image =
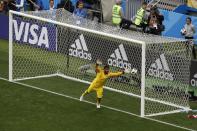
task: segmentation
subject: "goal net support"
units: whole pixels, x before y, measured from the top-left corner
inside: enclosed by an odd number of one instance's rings
[[[191,56],[186,41],[178,39],[166,38],[159,36],[150,35],[119,29],[116,27],[109,26],[75,16],[64,10],[58,9],[59,10],[34,12],[18,12],[10,11],[9,16],[9,80],[14,81],[39,78],[53,76],[59,76],[65,78],[86,83],[90,83],[96,75],[93,69],[81,70],[79,69],[85,65],[95,63],[98,58],[102,60],[104,64],[109,65],[112,71],[116,71],[122,68],[130,69],[135,68],[138,70],[136,75],[126,74],[120,77],[109,79],[105,85],[105,88],[109,90],[136,97],[140,99],[140,116],[150,116],[161,115],[178,112],[181,110],[189,110],[189,105],[188,101],[189,97],[187,91],[189,84],[189,69]]]

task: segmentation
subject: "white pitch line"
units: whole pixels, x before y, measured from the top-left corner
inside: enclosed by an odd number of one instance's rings
[[[133,116],[139,117],[142,118],[153,121],[159,123],[167,125],[178,128],[183,129],[189,131],[195,131],[197,130],[191,129],[184,127],[169,123],[154,119],[146,117],[140,117],[139,115],[125,111],[121,110],[111,107],[103,105],[102,106],[102,107],[115,111],[119,112]],[[11,82],[12,83],[13,83],[24,86],[28,87],[42,91],[46,92],[60,96],[61,96],[71,99],[75,100],[80,101],[79,98],[77,98],[66,95],[58,93],[48,90],[44,89],[34,86],[33,86],[19,82]],[[94,105],[95,105],[95,103],[83,100],[85,101],[82,102],[88,103]],[[0,79],[6,81],[10,82],[9,80],[8,80],[4,78],[0,77]]]

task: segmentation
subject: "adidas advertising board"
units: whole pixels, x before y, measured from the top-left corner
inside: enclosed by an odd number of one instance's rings
[[[50,24],[33,23],[33,22],[26,20],[25,22],[23,19],[23,21],[19,18],[17,18],[13,20],[13,39],[21,44],[29,44],[32,46],[49,49],[49,50],[54,51],[55,51],[56,47],[56,29],[55,27],[50,25]],[[50,29],[50,33],[49,31]]]
[[[108,65],[117,67],[122,68],[124,68],[131,69],[131,65],[128,61],[128,58],[124,47],[123,44],[120,44],[118,48],[116,49],[115,49],[114,53],[111,54],[109,59],[108,60]]]
[[[67,30],[61,30],[61,34],[66,34],[64,35],[69,37],[57,37],[62,41],[70,41],[68,42],[62,42],[58,43],[58,52],[64,54],[71,56],[71,57],[80,58],[83,60],[88,60],[94,62],[98,59],[98,58],[102,60],[105,65],[109,63],[111,66],[113,61],[114,63],[112,64],[118,67],[120,67],[116,64],[124,63],[125,67],[132,68],[130,67],[134,68],[135,67],[140,73],[141,65],[141,56],[139,55],[134,55],[137,54],[141,54],[141,46],[137,46],[133,47],[126,43],[129,43],[124,41],[119,41],[115,39],[113,39],[95,34],[93,33],[86,33],[82,31],[74,30],[69,30],[65,29]],[[115,50],[118,49],[121,44],[123,45],[124,50],[126,50],[126,52],[122,51],[122,53],[127,55],[124,55],[120,57],[123,59],[119,59],[113,58],[113,54],[113,52],[115,56]],[[121,52],[119,48],[119,53],[121,56]],[[132,61],[132,62],[133,63],[129,62],[128,61]],[[122,67],[122,65],[119,66]],[[131,60],[136,60],[134,61]]]
[[[148,71],[148,74],[151,76],[157,77],[163,79],[165,79],[173,81],[174,79],[174,77],[170,70],[170,69],[167,62],[166,58],[164,54],[161,54],[159,58],[157,59],[156,60],[154,63],[152,63]]]
[[[197,67],[196,69],[197,65],[197,61],[193,60],[192,59],[191,65],[190,78],[190,82],[191,86],[196,87],[197,87]]]
[[[78,39],[75,40],[75,43],[71,44],[70,48],[69,49],[69,55],[72,56],[82,58],[80,59],[92,60],[92,58],[91,53],[89,53],[86,42],[84,38],[83,34],[81,34]]]
[[[197,86],[197,71],[195,75],[194,73],[192,80],[191,78],[191,86]]]

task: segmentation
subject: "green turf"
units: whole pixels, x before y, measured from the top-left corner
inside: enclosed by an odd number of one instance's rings
[[[130,116],[126,114],[110,110],[111,109],[102,108],[101,110],[97,110],[94,105],[92,105],[59,96],[40,91],[26,87],[10,83],[0,80],[1,84],[0,99],[1,100],[0,105],[1,109],[0,110],[1,114],[0,121],[0,130],[3,131],[66,131],[114,131],[127,130],[144,131],[142,130],[150,131],[157,130],[164,131],[168,130],[175,131],[182,131],[176,128],[167,126],[153,122],[148,120],[142,119],[138,117]],[[80,86],[80,83],[73,83],[71,86],[76,85]],[[67,82],[65,82],[70,84],[66,85],[69,87],[71,83]]]
[[[159,124],[155,122],[137,117],[132,116],[105,108],[101,108],[101,110],[96,110],[95,105],[85,103],[63,97],[40,91],[23,86],[15,84],[0,80],[0,131],[47,131],[76,131],[80,130],[89,131],[95,130],[96,131],[118,131],[122,130],[147,131],[152,131],[156,130],[163,131],[169,130],[170,131],[181,131],[181,129],[169,126],[163,124]],[[63,94],[78,98],[82,92],[88,85],[73,81],[68,80],[58,77],[54,77],[50,78],[46,78],[21,81],[24,83]],[[140,108],[140,100],[135,98],[119,94],[120,93],[113,93],[109,91],[105,91],[103,102],[102,104],[137,114],[139,114]],[[156,117],[155,118],[163,121],[197,130],[197,120],[188,120],[185,113],[180,113],[178,114],[168,115]],[[8,79],[8,43],[4,40],[0,40],[0,76]],[[95,103],[95,95],[94,93],[87,97],[85,99]],[[197,104],[194,102],[190,103],[191,107],[197,109]],[[45,66],[49,66],[53,68],[55,66],[48,63],[45,63]]]

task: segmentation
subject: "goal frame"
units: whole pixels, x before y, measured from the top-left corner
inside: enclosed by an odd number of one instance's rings
[[[174,106],[182,109],[183,110],[191,110],[188,108],[182,107],[169,102],[165,102],[158,100],[157,100],[150,98],[145,97],[145,93],[146,65],[146,44],[144,41],[134,40],[136,39],[131,39],[120,36],[115,35],[97,31],[88,29],[81,27],[73,25],[68,24],[66,23],[62,23],[58,21],[53,20],[27,14],[21,12],[11,11],[13,10],[9,11],[9,81],[15,81],[31,79],[48,77],[57,76],[76,81],[85,83],[90,84],[90,82],[82,80],[68,76],[66,76],[57,71],[57,73],[49,75],[45,75],[41,76],[31,77],[19,79],[13,79],[13,32],[13,14],[24,17],[26,17],[34,19],[39,19],[40,21],[54,24],[79,30],[87,32],[89,32],[100,35],[118,39],[125,41],[137,43],[141,45],[142,52],[141,53],[141,94],[140,96],[135,94],[126,92],[111,88],[107,87],[103,87],[106,89],[117,92],[132,96],[137,97],[141,99],[140,110],[140,116],[143,117],[148,116],[146,115],[145,114],[145,100],[150,100],[156,102],[158,102],[172,106]],[[167,112],[163,113],[163,112],[155,114],[151,114],[150,116],[161,115],[179,112],[182,110],[177,110],[175,111]],[[57,46],[57,40],[56,42],[56,48]]]

